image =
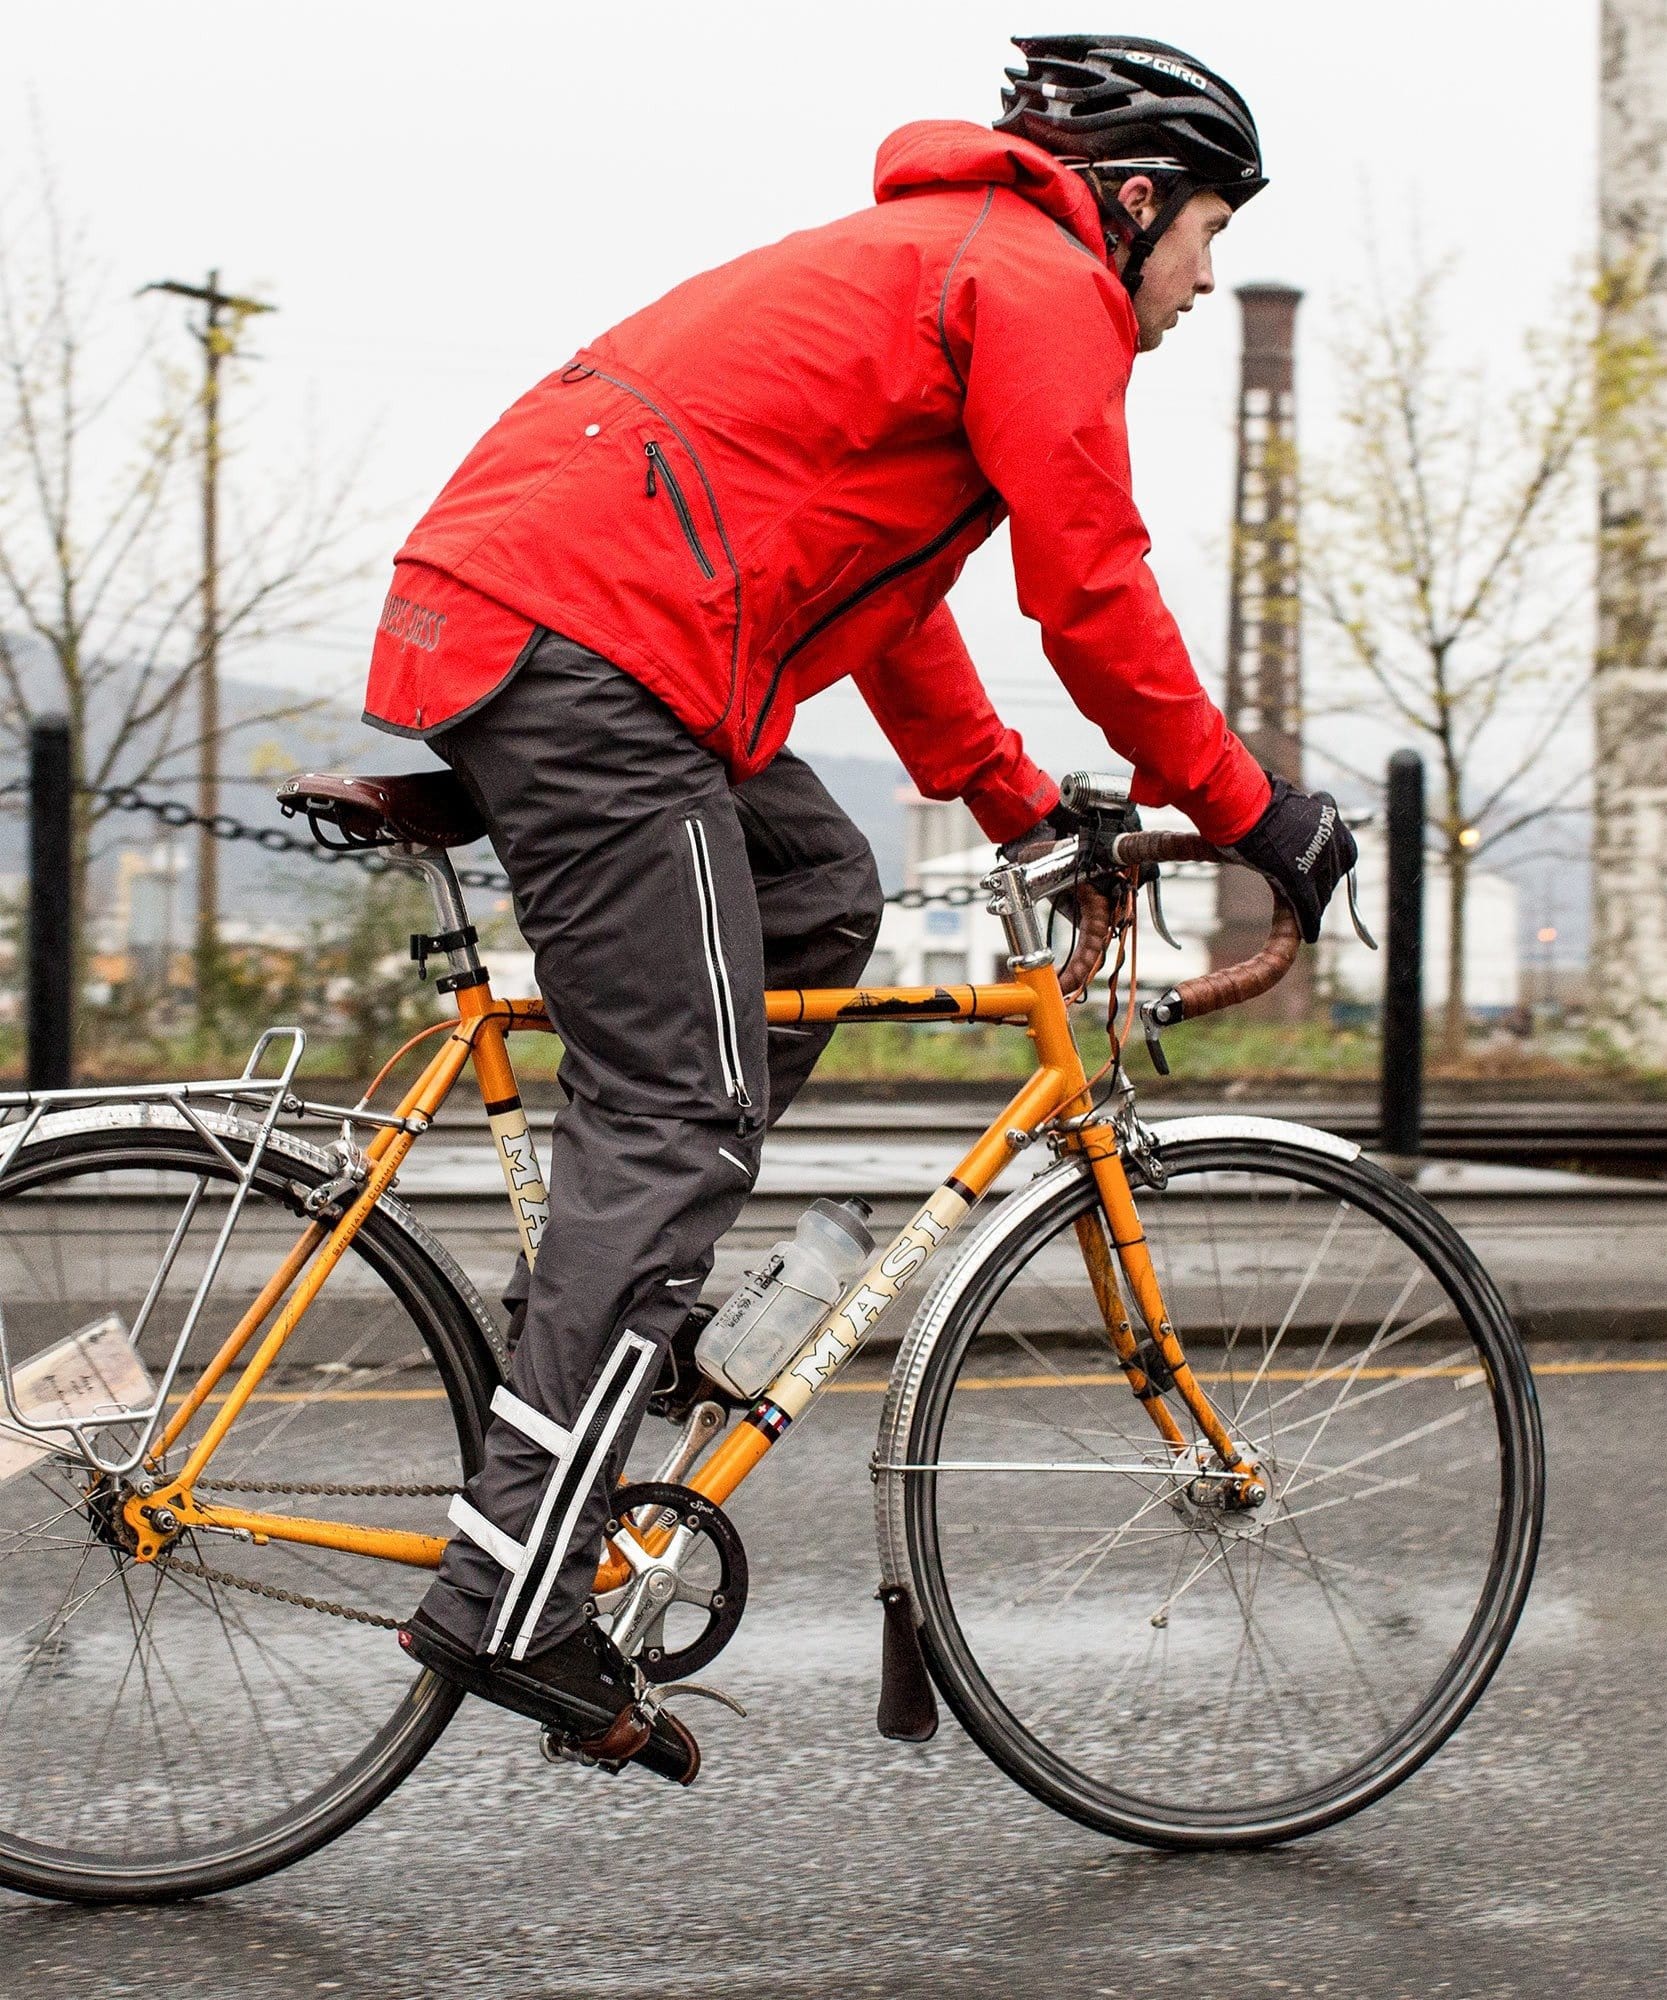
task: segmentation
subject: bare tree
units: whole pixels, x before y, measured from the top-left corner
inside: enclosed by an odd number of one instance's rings
[[[108,809],[101,788],[152,779],[186,764],[201,743],[190,698],[203,660],[202,576],[194,537],[200,398],[181,372],[163,367],[150,310],[117,293],[81,225],[65,222],[50,170],[42,163],[29,186],[14,187],[0,206],[0,738],[20,747],[36,714],[58,710],[68,715],[76,804],[74,902],[65,925],[80,952],[94,830]],[[305,468],[297,480],[265,495],[224,540],[213,637],[222,651],[296,631],[311,621],[345,573],[330,574],[342,532],[346,478],[329,487]],[[227,723],[218,738],[311,709],[311,696]],[[111,336],[112,325],[132,325],[132,339]]]
[[[1349,303],[1335,361],[1343,446],[1329,464],[1305,466],[1303,588],[1327,667],[1325,714],[1378,719],[1418,740],[1435,762],[1432,826],[1446,876],[1450,944],[1443,1034],[1449,1053],[1463,1045],[1467,889],[1473,867],[1496,843],[1569,800],[1590,778],[1583,707],[1591,688],[1592,537],[1585,530],[1599,398],[1594,394],[1595,316],[1588,295],[1571,284],[1572,310],[1554,335],[1530,337],[1520,356],[1457,360],[1442,335],[1448,268],[1424,268],[1393,294],[1383,281]]]

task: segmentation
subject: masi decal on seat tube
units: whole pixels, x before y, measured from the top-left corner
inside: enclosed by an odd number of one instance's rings
[[[548,1194],[523,1106],[518,1097],[487,1106],[488,1120],[529,1268],[533,1263],[548,1222],[549,1208]]]

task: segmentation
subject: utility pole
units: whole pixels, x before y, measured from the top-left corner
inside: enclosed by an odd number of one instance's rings
[[[1598,650],[1593,694],[1596,761],[1594,864],[1597,898],[1593,972],[1598,1021],[1628,1050],[1653,1066],[1667,1063],[1667,798],[1667,486],[1661,455],[1667,432],[1667,393],[1661,371],[1667,359],[1667,0],[1604,0],[1601,23],[1600,180],[1600,402],[1617,401],[1599,438]],[[1622,376],[1643,373],[1643,394],[1617,398]]]
[[[204,320],[192,330],[204,352],[203,419],[202,558],[198,659],[198,728],[197,812],[209,820],[219,813],[220,708],[218,670],[218,494],[221,459],[220,400],[222,362],[236,352],[238,336],[247,317],[277,310],[270,304],[222,291],[217,268],[202,287],[171,280],[146,286],[142,290],[166,292],[202,303]],[[212,1005],[218,962],[218,845],[207,826],[199,829],[197,842],[195,959],[199,1010]]]
[[[1301,291],[1281,284],[1253,284],[1237,289],[1242,315],[1242,348],[1225,701],[1226,719],[1263,767],[1297,785],[1302,780],[1302,722],[1294,362],[1295,324]],[[1262,947],[1268,924],[1266,891],[1245,869],[1220,869],[1212,962],[1218,966],[1240,963]],[[1312,1006],[1311,955],[1302,953],[1290,977],[1253,1009],[1265,1018],[1302,1019]]]

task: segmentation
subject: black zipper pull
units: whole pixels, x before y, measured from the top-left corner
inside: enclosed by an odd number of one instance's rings
[[[652,440],[645,444],[645,455],[648,461],[645,490],[648,497],[654,497],[657,492],[655,461],[659,455],[657,446]]]

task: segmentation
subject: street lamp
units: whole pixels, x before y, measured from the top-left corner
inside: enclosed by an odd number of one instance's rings
[[[1542,1004],[1549,1018],[1552,1006],[1552,948],[1558,937],[1558,930],[1553,924],[1543,924],[1536,933],[1538,943],[1543,947],[1541,959],[1542,979]]]

